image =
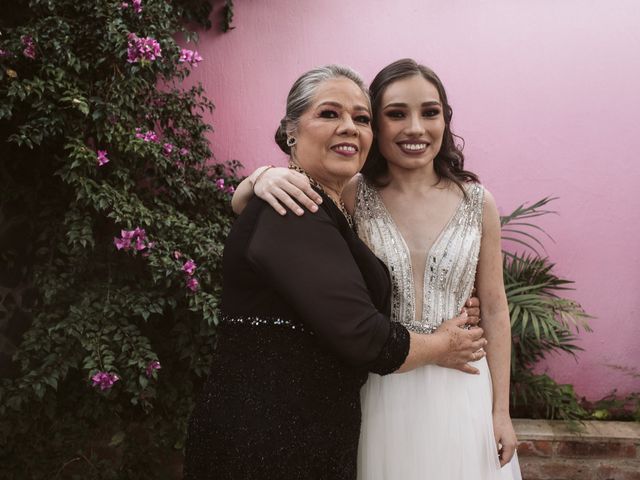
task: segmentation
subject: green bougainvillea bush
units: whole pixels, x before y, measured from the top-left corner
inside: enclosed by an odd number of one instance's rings
[[[228,202],[236,181],[236,165],[215,164],[205,135],[210,128],[200,115],[214,107],[199,85],[185,90],[180,82],[204,59],[194,49],[196,35],[184,28],[185,23],[207,25],[211,6],[207,0],[17,0],[2,9],[0,33],[0,478],[116,478],[151,479],[168,478],[173,454],[182,450],[186,419],[211,358],[220,290],[221,252],[232,218]],[[176,44],[176,33],[186,38],[186,49]]]

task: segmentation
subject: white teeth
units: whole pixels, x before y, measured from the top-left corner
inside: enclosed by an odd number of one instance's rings
[[[400,145],[402,149],[416,151],[424,149],[428,146],[424,143],[420,143],[418,144],[402,144]]]
[[[344,145],[340,145],[334,148],[337,151],[342,151],[348,153],[354,153],[357,151],[355,147],[354,146]]]

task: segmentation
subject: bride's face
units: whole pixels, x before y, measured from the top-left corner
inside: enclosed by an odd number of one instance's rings
[[[432,168],[434,159],[440,150],[442,143],[445,126],[442,102],[435,86],[420,75],[413,75],[394,82],[389,85],[383,93],[377,118],[378,129],[377,140],[380,152],[390,165],[405,169],[426,168]]]

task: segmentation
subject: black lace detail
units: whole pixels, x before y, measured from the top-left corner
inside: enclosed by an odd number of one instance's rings
[[[389,335],[378,357],[368,366],[370,371],[383,375],[389,374],[395,372],[404,362],[409,352],[410,346],[410,335],[408,330],[402,324],[395,322],[391,322]]]

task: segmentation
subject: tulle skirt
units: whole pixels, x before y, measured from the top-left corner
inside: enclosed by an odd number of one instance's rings
[[[480,375],[471,375],[455,370],[432,365],[425,366],[406,373],[382,376],[371,373],[361,391],[362,407],[362,421],[358,460],[358,480],[522,480],[516,455],[506,467],[500,468],[493,431],[492,414],[492,390],[490,372],[485,358],[471,364],[480,370]]]

